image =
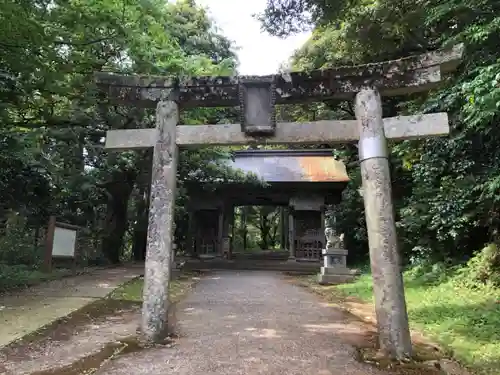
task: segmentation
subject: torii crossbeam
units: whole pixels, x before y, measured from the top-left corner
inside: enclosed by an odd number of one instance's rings
[[[442,79],[442,75],[455,69],[460,62],[464,47],[460,45],[449,49],[382,63],[301,73],[280,74],[261,77],[196,77],[177,79],[164,77],[124,76],[106,73],[96,73],[96,81],[112,102],[145,107],[156,107],[156,129],[111,130],[107,132],[106,147],[112,150],[154,148],[143,309],[142,331],[146,338],[154,340],[162,334],[166,326],[172,245],[178,147],[217,145],[238,145],[254,143],[273,144],[308,144],[358,141],[363,190],[380,346],[391,357],[401,359],[411,355],[411,344],[396,235],[391,190],[387,144],[387,138],[398,140],[444,135],[449,133],[447,113],[442,113],[382,119],[381,96],[400,95],[425,91],[435,87]],[[301,102],[326,100],[332,98],[355,100],[356,121],[322,121],[306,123],[275,123],[275,105]],[[178,125],[178,108],[240,106],[242,123],[230,125]]]
[[[240,105],[239,84],[247,82],[275,82],[275,104],[289,104],[330,99],[352,99],[362,88],[371,87],[376,88],[384,96],[393,96],[425,91],[436,86],[441,80],[442,75],[455,69],[463,54],[463,45],[458,45],[450,49],[437,51],[422,55],[418,55],[396,60],[365,65],[343,67],[305,72],[296,72],[264,76],[228,76],[175,78],[152,76],[126,76],[100,72],[95,74],[97,84],[107,91],[109,96],[114,102],[144,107],[155,107],[165,90],[178,89],[178,102],[181,107],[224,107]]]

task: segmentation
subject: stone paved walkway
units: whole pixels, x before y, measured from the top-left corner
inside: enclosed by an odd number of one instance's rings
[[[288,282],[280,274],[261,272],[242,272],[220,271],[204,278],[187,298],[177,308],[177,319],[181,336],[172,348],[149,349],[125,355],[107,364],[98,371],[95,375],[160,375],[167,374],[188,375],[251,375],[258,374],[275,375],[279,374],[296,375],[372,375],[383,374],[378,370],[354,360],[355,351],[352,343],[366,339],[366,328],[355,322],[349,321],[341,311],[326,305],[309,292]]]
[[[26,289],[6,294],[0,296],[0,348],[15,340],[44,326],[96,300],[105,296],[121,284],[143,273],[144,265],[135,265],[133,266],[97,270],[88,274],[56,280]]]

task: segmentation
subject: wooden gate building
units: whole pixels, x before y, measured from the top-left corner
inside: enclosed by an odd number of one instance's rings
[[[324,227],[324,215],[325,205],[340,203],[342,192],[349,180],[344,163],[333,159],[332,150],[248,150],[235,152],[233,160],[227,163],[233,168],[254,176],[264,184],[236,183],[219,184],[209,189],[202,189],[199,183],[186,185],[192,198],[188,208],[192,222],[191,228],[194,235],[189,239],[188,248],[192,254],[208,254],[220,256],[230,255],[232,251],[229,239],[229,226],[234,220],[234,207],[247,205],[260,206],[266,205],[286,207],[288,240],[286,241],[290,259],[316,261],[321,260],[321,251],[325,244]]]

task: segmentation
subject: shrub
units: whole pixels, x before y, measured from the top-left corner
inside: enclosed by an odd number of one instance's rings
[[[13,289],[35,285],[41,282],[56,279],[62,277],[62,276],[71,274],[71,270],[61,269],[54,270],[50,273],[44,273],[41,271],[25,265],[9,265],[0,263],[0,292]]]
[[[496,287],[500,287],[500,250],[496,244],[489,244],[468,261],[466,265],[458,270],[456,281],[470,288],[476,287],[479,285],[483,286],[488,284]]]

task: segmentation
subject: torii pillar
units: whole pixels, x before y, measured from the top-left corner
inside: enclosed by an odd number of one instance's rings
[[[178,149],[176,142],[176,128],[179,116],[178,106],[176,102],[165,98],[158,102],[156,112],[156,141],[154,145],[151,192],[147,241],[146,263],[144,281],[142,315],[142,332],[147,341],[154,341],[166,334],[169,302],[169,287],[174,239],[174,215],[176,192]]]
[[[387,144],[383,124],[381,99],[377,89],[365,89],[356,94],[355,111],[360,135],[359,146],[359,155],[369,247],[371,268],[376,309],[376,314],[379,331],[379,343],[382,350],[387,353],[394,352],[396,358],[410,358],[412,354],[412,349],[404,291],[401,263],[397,240],[391,189],[391,183]]]

